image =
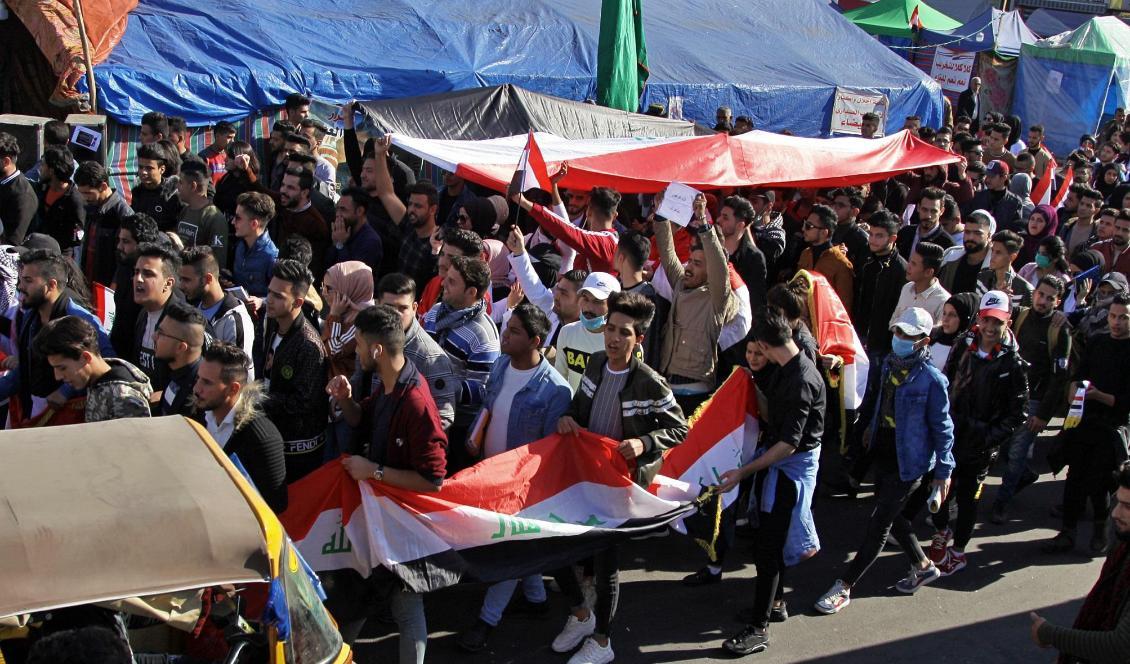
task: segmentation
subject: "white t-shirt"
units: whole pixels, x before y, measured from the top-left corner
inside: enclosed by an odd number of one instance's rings
[[[493,404],[490,415],[490,420],[484,438],[484,458],[492,457],[507,450],[509,414],[514,397],[531,379],[536,367],[526,370],[517,370],[512,366],[508,366],[503,378],[501,389]]]

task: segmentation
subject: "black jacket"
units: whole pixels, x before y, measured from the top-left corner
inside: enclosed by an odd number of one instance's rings
[[[164,232],[176,230],[180,211],[182,206],[177,189],[179,177],[173,176],[164,179],[159,187],[152,189],[148,189],[139,184],[131,188],[131,206],[136,212],[147,214],[156,221],[160,230]]]
[[[997,230],[1023,231],[1027,220],[1022,218],[1023,202],[1018,196],[1010,191],[996,192],[986,189],[976,192],[972,199],[962,207],[962,215],[967,215],[979,209],[988,210],[995,220],[997,225]],[[993,194],[1000,194],[999,200]]]
[[[255,411],[242,422],[237,414],[235,430],[224,446],[224,453],[237,455],[252,481],[268,505],[277,514],[281,514],[288,506],[288,497],[286,483],[286,467],[283,438],[278,429],[263,412]]]
[[[7,181],[0,184],[0,230],[3,234],[5,243],[12,245],[21,245],[37,214],[39,203],[37,194],[33,186],[22,173],[16,173]]]
[[[110,339],[117,356],[124,358],[133,358],[135,340],[134,335],[137,320],[141,307],[134,302],[131,282],[135,260],[125,264],[117,263],[113,281],[116,285],[114,292],[115,315],[110,332]]]
[[[162,394],[162,398],[153,408],[155,416],[178,415],[189,417],[194,416],[196,409],[193,397],[193,391],[200,359],[176,370],[169,369],[169,380],[164,389],[165,394]],[[175,391],[171,402],[167,399],[168,393],[171,388]]]
[[[39,211],[40,217],[40,231],[52,237],[57,241],[64,252],[68,249],[79,244],[77,236],[77,231],[84,228],[86,215],[85,203],[76,186],[72,184],[65,193],[58,198],[53,204],[48,205],[46,199],[46,191],[41,194]]]
[[[979,95],[968,88],[960,93],[955,111],[955,118],[959,116],[964,116],[968,117],[972,120],[971,128],[975,133],[979,128],[979,124],[978,111],[983,110],[977,107],[977,102]],[[983,109],[983,98],[981,105]]]
[[[328,354],[319,333],[305,316],[299,316],[272,353],[270,347],[277,330],[277,322],[269,320],[263,339],[263,357],[270,357],[269,363],[260,374],[269,382],[268,393],[263,407],[266,414],[277,427],[287,442],[287,483],[294,482],[321,465],[328,414],[328,398],[325,392],[328,373]]]
[[[852,316],[857,332],[869,351],[883,353],[890,351],[892,334],[889,328],[890,319],[896,307],[903,287],[906,283],[906,261],[896,252],[892,251],[888,256],[870,255],[857,272],[855,283],[856,291],[853,303],[854,309]]]
[[[898,254],[909,261],[914,243],[914,239],[918,229],[918,224],[913,224],[901,228],[898,233],[896,243],[896,247]],[[922,238],[918,241],[924,241],[936,244],[944,249],[954,246],[953,240],[945,230],[943,226],[939,223],[932,234],[925,238]]]
[[[1014,336],[1008,331],[1005,340],[984,360],[977,354],[978,334],[975,328],[955,342],[946,364],[944,373],[950,382],[950,413],[955,426],[954,458],[958,463],[981,465],[986,471],[1003,445],[1028,417],[1028,396],[1027,365],[1019,355]]]
[[[868,234],[854,220],[847,224],[836,224],[831,240],[833,245],[846,244],[848,257],[854,266],[867,260],[870,254]]]
[[[731,264],[745,283],[749,291],[749,299],[752,310],[756,311],[764,304],[767,287],[767,268],[765,255],[749,238],[743,235],[737,249],[729,258]]]
[[[107,286],[114,282],[115,274],[118,268],[116,253],[117,236],[122,218],[133,215],[133,209],[113,190],[108,199],[99,205],[86,207],[86,219],[81,256],[81,264],[85,275],[91,280]]]

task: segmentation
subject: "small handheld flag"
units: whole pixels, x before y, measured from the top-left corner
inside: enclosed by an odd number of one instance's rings
[[[535,187],[548,191],[552,191],[552,183],[543,156],[534,136],[532,129],[528,136],[528,141],[521,155],[507,192],[508,197]]]

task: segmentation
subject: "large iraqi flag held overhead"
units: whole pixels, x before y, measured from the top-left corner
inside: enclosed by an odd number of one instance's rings
[[[315,571],[351,568],[366,576],[379,565],[390,569],[414,591],[425,592],[452,585],[465,577],[492,582],[553,569],[581,560],[618,539],[677,523],[694,512],[703,487],[715,484],[719,475],[748,459],[757,438],[756,399],[748,373],[737,369],[698,414],[684,443],[667,452],[661,476],[647,490],[631,482],[629,465],[616,451],[616,442],[586,432],[575,436],[555,435],[486,460],[445,480],[441,492],[425,494],[398,489],[372,480],[352,481],[340,463],[331,463],[290,486],[289,508],[280,518],[305,559]],[[723,504],[733,501],[735,490],[722,499]]]
[[[863,184],[924,167],[959,162],[961,157],[927,143],[904,130],[875,140],[855,137],[807,138],[755,131],[737,136],[722,134],[692,137],[589,139],[568,140],[548,133],[534,133],[549,172],[557,172],[562,162],[568,161],[570,170],[558,186],[570,188],[612,187],[623,193],[652,193],[664,190],[673,180],[701,189],[748,186],[825,187]],[[498,191],[506,191],[530,137],[524,135],[476,141],[417,138],[393,134],[393,143],[418,157],[466,179]]]

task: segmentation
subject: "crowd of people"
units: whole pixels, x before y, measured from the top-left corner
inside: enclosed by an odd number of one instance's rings
[[[1130,407],[1130,234],[1130,122],[1122,118],[1058,161],[1043,144],[1043,129],[991,114],[932,129],[909,117],[905,128],[962,160],[859,186],[833,189],[735,189],[701,193],[686,227],[657,216],[660,195],[624,195],[611,188],[559,191],[567,166],[552,176],[553,186],[503,197],[446,173],[442,187],[420,178],[394,154],[389,136],[359,142],[350,106],[343,107],[347,184],[339,186],[332,167],[316,150],[326,128],[308,115],[310,100],[295,94],[272,129],[264,156],[221,121],[205,151],[191,154],[183,120],[151,112],[143,117],[136,184],[127,197],[111,189],[108,168],[94,161],[75,163],[62,122],[47,126],[48,146],[31,174],[16,169],[22,146],[0,132],[0,311],[1,391],[10,427],[43,424],[43,416],[84,402],[76,422],[176,414],[200,420],[226,453],[236,454],[272,510],[286,510],[290,485],[327,463],[340,463],[352,477],[419,492],[439,491],[447,477],[482,460],[556,433],[587,430],[612,438],[645,488],[688,431],[688,420],[736,368],[757,388],[761,422],[757,452],[718,481],[741,496],[724,514],[716,556],[683,582],[698,586],[718,583],[737,528],[753,529],[756,587],[740,631],[722,645],[741,656],[767,649],[770,623],[788,619],[784,575],[813,552],[797,546],[797,534],[820,528],[815,495],[853,499],[869,486],[876,502],[854,557],[815,606],[823,614],[841,612],[890,537],[909,558],[910,571],[896,586],[906,594],[978,562],[968,548],[981,519],[983,486],[995,466],[1004,477],[987,517],[1002,524],[1022,491],[1034,482],[1033,445],[1056,417],[1067,416],[1047,456],[1054,472],[1068,468],[1048,554],[1113,551],[1104,588],[1069,629],[1034,618],[1033,638],[1082,661],[1117,661],[1130,642],[1130,468],[1125,463]],[[619,595],[617,544],[579,565],[549,571],[572,608],[551,648],[576,664],[613,662],[612,636]],[[348,642],[360,635],[374,603],[387,603],[399,635],[401,664],[423,662],[428,634],[423,599],[383,569],[365,579],[350,570],[323,574],[328,606]],[[814,332],[808,280],[798,270],[823,275],[850,316],[872,368],[860,408],[842,410],[844,357],[822,353]],[[492,585],[458,643],[467,651],[483,650],[504,612],[546,613],[546,584],[540,574]],[[1030,200],[1044,180],[1066,194],[1058,207]],[[112,324],[94,306],[101,288],[113,290]],[[914,531],[924,507],[934,535],[924,549]],[[880,118],[863,116],[863,136],[875,136]],[[729,131],[730,109],[719,109],[719,130]]]

